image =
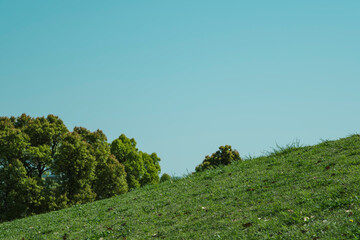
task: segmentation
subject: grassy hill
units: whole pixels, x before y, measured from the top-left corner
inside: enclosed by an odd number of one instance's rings
[[[170,239],[360,239],[360,135],[353,136],[335,141],[325,141],[316,146],[298,147],[292,145],[275,150],[267,156],[252,159],[229,166],[194,174],[175,181],[152,186],[148,186],[117,197],[88,204],[75,206],[67,209],[17,220],[0,224],[0,239]]]

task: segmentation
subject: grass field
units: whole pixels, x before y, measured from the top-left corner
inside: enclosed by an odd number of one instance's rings
[[[326,141],[314,146],[300,147],[294,144],[279,148],[265,156],[251,159],[228,166],[186,176],[175,181],[145,187],[120,196],[45,214],[30,217],[0,224],[0,239],[159,239],[335,239],[360,239],[360,135],[354,135],[335,141]]]

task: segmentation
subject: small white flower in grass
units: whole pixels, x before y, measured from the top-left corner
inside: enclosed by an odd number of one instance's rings
[[[304,217],[304,221],[308,221],[309,219],[309,217]]]

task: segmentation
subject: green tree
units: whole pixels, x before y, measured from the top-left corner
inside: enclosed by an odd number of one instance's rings
[[[61,197],[68,199],[70,205],[83,203],[93,201],[96,196],[91,187],[95,178],[96,158],[91,154],[91,150],[89,148],[89,144],[85,142],[77,132],[72,132],[64,135],[55,157],[52,169],[53,173],[58,176],[61,186]]]
[[[38,182],[28,176],[25,167],[19,159],[23,158],[24,151],[29,145],[29,137],[14,126],[15,119],[3,117],[0,120],[0,210],[1,214],[0,221],[9,220],[31,214],[40,212],[42,200],[41,193],[42,187],[38,185]]]
[[[23,157],[23,153],[25,149],[29,146],[29,137],[20,130],[15,128],[12,121],[8,118],[7,117],[3,117],[1,118],[0,119],[0,159],[4,159],[8,160],[13,159],[20,159]]]
[[[3,117],[0,122],[0,133],[0,155],[6,155],[6,159],[10,162],[16,159],[20,161],[25,169],[28,180],[32,185],[32,189],[41,189],[42,200],[41,205],[30,205],[27,214],[45,212],[55,208],[50,206],[57,205],[51,201],[57,198],[50,196],[54,194],[56,184],[55,181],[47,181],[46,175],[51,173],[51,166],[53,162],[54,156],[60,143],[61,136],[68,131],[61,119],[53,115],[49,115],[46,117],[33,118],[25,114],[23,114],[17,118],[13,117],[9,118]],[[55,186],[50,186],[51,182]],[[33,191],[34,194],[39,192]]]
[[[1,221],[10,220],[40,212],[42,203],[44,199],[41,195],[42,187],[38,185],[34,179],[28,177],[25,169],[23,165],[19,160],[15,159],[10,161],[1,159],[0,164],[1,164],[0,171],[0,213],[1,211],[0,219]]]
[[[94,190],[97,195],[97,199],[102,199],[107,198],[128,192],[128,185],[126,180],[126,176],[125,167],[116,159],[114,155],[110,155],[107,160],[105,164],[101,163],[97,166],[96,178],[94,182]]]
[[[61,140],[61,136],[67,132],[68,130],[61,120],[56,116],[52,115],[48,115],[47,118],[43,117],[39,117],[34,119],[24,114],[16,119],[15,125],[23,132],[29,136],[30,147],[24,151],[24,155],[21,160],[25,167],[29,176],[36,176],[40,179],[46,172],[50,170],[50,167],[55,155]]]
[[[160,167],[159,163],[160,159],[156,154],[157,153],[153,153],[150,155],[144,152],[140,152],[140,157],[142,158],[144,166],[144,172],[143,176],[141,180],[141,185],[143,186],[147,184],[155,184],[159,183],[159,175],[161,170]]]
[[[91,154],[95,157],[96,161],[95,177],[92,185],[93,189],[97,195],[97,199],[101,199],[110,197],[121,194],[127,192],[128,188],[124,166],[118,162],[118,161],[112,154],[111,156],[110,147],[107,141],[106,135],[100,130],[96,130],[94,133],[82,127],[75,127],[74,132],[78,133],[84,141],[88,144],[88,148]]]
[[[95,132],[92,132],[87,129],[83,127],[75,127],[74,129],[74,133],[80,134],[78,135],[81,136],[82,141],[83,141],[88,145],[88,149],[92,155],[96,158],[96,164],[100,166],[103,166],[107,161],[110,154],[110,147],[107,141],[106,135],[100,130],[96,130]]]
[[[1,221],[43,212],[60,209],[74,204],[78,204],[109,197],[127,192],[129,188],[136,188],[148,184],[159,183],[160,160],[155,153],[149,154],[138,151],[135,140],[122,135],[117,139],[110,146],[104,133],[100,129],[92,132],[82,127],[75,127],[73,132],[69,132],[61,119],[55,115],[33,118],[23,113],[20,117],[0,117],[0,203]]]
[[[230,164],[234,161],[242,160],[241,159],[239,153],[237,150],[232,150],[231,146],[230,145],[226,145],[224,146],[220,146],[218,151],[214,153],[210,156],[206,156],[202,163],[196,167],[196,171],[203,171],[207,169],[213,168],[220,165],[226,165]]]
[[[160,164],[159,166],[160,157],[159,159],[155,152],[150,155],[146,153],[139,151],[136,147],[136,143],[135,139],[131,139],[127,138],[123,133],[119,138],[114,140],[111,144],[111,153],[125,166],[125,170],[127,174],[127,182],[130,189],[138,188],[147,184],[154,184],[159,182]]]
[[[136,147],[136,142],[133,138],[131,139],[127,138],[123,133],[119,138],[114,140],[111,144],[111,152],[118,160],[121,163],[125,166],[125,170],[127,175],[126,177],[129,189],[137,188],[141,186],[140,181],[143,176],[145,170],[143,162],[140,156]]]

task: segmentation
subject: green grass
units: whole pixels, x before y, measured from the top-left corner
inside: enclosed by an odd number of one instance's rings
[[[315,146],[302,147],[294,144],[275,150],[266,156],[255,158],[229,166],[190,175],[174,181],[145,187],[117,197],[45,214],[30,217],[0,224],[0,239],[158,239],[327,239],[360,239],[360,135],[354,135],[337,141],[325,141]]]

